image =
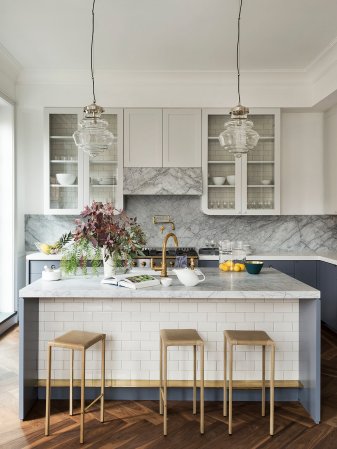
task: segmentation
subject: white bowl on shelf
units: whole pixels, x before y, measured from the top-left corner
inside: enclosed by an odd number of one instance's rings
[[[65,173],[58,173],[57,175],[56,173],[56,178],[59,184],[62,185],[73,185],[76,179],[76,175]]]
[[[214,185],[223,185],[225,183],[226,179],[226,177],[222,176],[216,176],[211,178]]]
[[[271,185],[272,184],[272,180],[261,180],[261,184],[264,185]]]
[[[235,175],[231,175],[227,176],[227,181],[229,185],[235,185]]]

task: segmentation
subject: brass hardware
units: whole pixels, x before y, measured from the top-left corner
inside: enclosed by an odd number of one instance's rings
[[[167,258],[166,254],[167,248],[167,244],[168,240],[172,237],[174,241],[176,247],[178,247],[178,240],[175,234],[173,233],[167,233],[163,240],[162,249],[162,261],[161,266],[156,266],[155,261],[154,263],[154,258],[151,258],[150,266],[153,270],[157,271],[161,271],[160,277],[167,277]]]
[[[132,267],[136,267],[137,266],[137,262],[135,261],[132,262]]]
[[[163,233],[163,232],[165,229],[166,228],[162,225],[160,228],[161,233]]]
[[[172,231],[175,230],[175,225],[170,216],[171,215],[157,215],[153,216],[153,224],[164,224],[168,223],[171,224],[171,229]],[[161,227],[160,229],[162,233],[165,228]]]
[[[195,267],[195,262],[193,256],[190,260],[190,267],[193,271]]]
[[[146,266],[146,262],[144,260],[142,263],[141,261],[141,266],[144,267]]]

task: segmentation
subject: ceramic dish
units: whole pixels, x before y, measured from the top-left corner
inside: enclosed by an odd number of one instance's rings
[[[229,185],[235,185],[235,175],[229,175],[231,176],[227,176],[227,181]]]
[[[73,185],[76,179],[76,175],[64,173],[58,173],[57,175],[56,173],[56,178],[59,184],[62,185]]]
[[[271,185],[272,183],[272,181],[270,180],[261,180],[261,184],[264,185]]]
[[[214,185],[223,185],[225,183],[226,179],[226,177],[222,177],[218,176],[219,177],[213,177],[211,178]]]
[[[259,274],[263,266],[263,261],[246,261],[245,263],[246,271],[250,274]]]

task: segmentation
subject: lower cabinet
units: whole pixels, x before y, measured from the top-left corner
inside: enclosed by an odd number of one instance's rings
[[[337,266],[329,263],[323,262],[319,262],[319,282],[317,287],[321,292],[321,320],[331,328],[337,332]]]
[[[47,266],[49,268],[59,268],[60,264],[59,260],[29,260],[27,261],[26,270],[26,284],[29,284],[41,278],[42,276],[42,271],[44,270],[44,266]]]
[[[269,261],[264,261],[264,266],[269,267],[271,267],[279,271],[292,277],[295,277],[295,261],[277,260],[267,260]]]

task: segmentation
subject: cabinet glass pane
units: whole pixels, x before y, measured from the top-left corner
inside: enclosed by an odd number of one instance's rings
[[[218,135],[222,132],[225,119],[225,116],[219,115],[210,115],[208,118],[208,208],[210,209],[235,210],[235,157],[226,150],[222,148],[218,140]]]
[[[111,202],[115,204],[116,200],[117,186],[118,179],[117,172],[118,168],[117,163],[118,162],[117,145],[118,138],[117,131],[117,114],[104,114],[103,118],[109,123],[108,129],[114,134],[114,142],[108,151],[104,152],[104,154],[94,158],[90,158],[89,163],[90,189],[90,203],[94,200],[100,202]]]
[[[258,144],[255,149],[249,151],[247,158],[247,210],[257,209],[262,210],[274,209],[274,190],[275,150],[274,144],[275,128],[274,115],[252,115],[251,118],[254,123],[254,127],[260,136]]]
[[[49,119],[49,136],[50,143],[49,147],[50,181],[50,209],[74,209],[78,208],[78,151],[72,137],[73,132],[77,129],[77,114],[50,114]]]

